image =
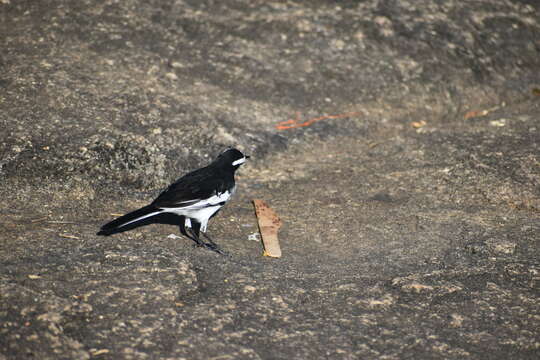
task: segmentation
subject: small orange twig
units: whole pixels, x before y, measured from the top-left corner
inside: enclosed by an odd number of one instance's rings
[[[361,114],[358,112],[353,112],[334,115],[329,115],[313,118],[308,120],[304,122],[299,122],[301,121],[299,111],[296,114],[296,119],[291,119],[279,123],[275,126],[277,130],[286,130],[296,128],[309,126],[318,121],[328,119],[333,119],[349,117],[355,116]]]

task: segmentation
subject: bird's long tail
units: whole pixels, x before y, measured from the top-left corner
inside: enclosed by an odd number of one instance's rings
[[[106,236],[125,231],[132,229],[141,225],[141,223],[163,212],[163,210],[150,205],[144,207],[129,213],[118,218],[102,226],[97,234],[98,235],[104,235]]]

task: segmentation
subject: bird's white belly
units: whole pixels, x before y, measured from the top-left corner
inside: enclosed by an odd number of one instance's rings
[[[206,232],[208,221],[213,214],[217,212],[220,208],[221,207],[216,205],[216,206],[207,207],[203,209],[192,211],[188,211],[185,213],[185,217],[193,219],[200,223],[201,223],[201,231]]]
[[[176,214],[182,216],[186,217],[185,227],[191,227],[191,221],[188,219],[193,219],[200,223],[201,223],[201,231],[206,232],[206,230],[209,218],[221,208],[220,204],[226,202],[232,195],[235,189],[233,188],[231,192],[227,191],[213,196],[207,199],[196,202],[186,206],[174,208],[163,208],[164,211]]]

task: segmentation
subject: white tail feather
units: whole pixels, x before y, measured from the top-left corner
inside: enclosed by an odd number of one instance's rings
[[[164,211],[162,210],[158,210],[160,211],[153,212],[149,214],[144,215],[140,217],[130,221],[119,226],[118,227],[118,228],[123,227],[137,221],[147,218],[160,213]]]

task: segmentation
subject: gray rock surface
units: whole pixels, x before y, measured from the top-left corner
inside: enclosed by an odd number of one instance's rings
[[[30,1],[0,0],[0,251],[0,359],[267,359],[538,358],[540,343],[539,267],[540,199],[540,26],[538,2],[522,0],[439,1],[185,1]],[[164,186],[187,171],[202,166],[225,146],[236,145],[254,156],[239,173],[237,197],[211,222],[209,232],[231,256],[227,257],[194,247],[190,240],[171,237],[176,227],[152,225],[107,238],[94,235],[100,225],[116,215],[147,204]],[[285,221],[280,236],[284,256],[278,260],[261,257],[261,244],[247,238],[258,231],[250,199],[265,199]],[[281,131],[275,125],[289,119],[320,119],[309,126]]]

